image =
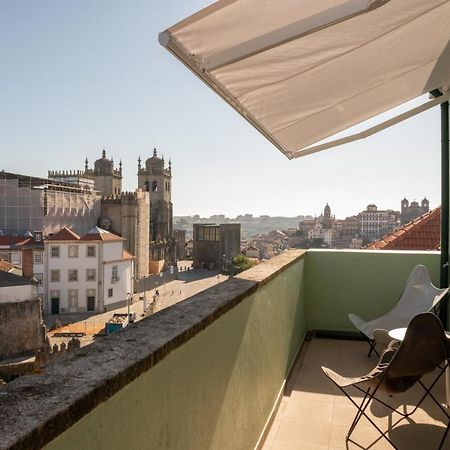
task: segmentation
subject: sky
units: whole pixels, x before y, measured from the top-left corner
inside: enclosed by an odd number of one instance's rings
[[[137,186],[137,158],[150,158],[154,148],[172,162],[172,196],[174,215],[199,215],[226,214],[229,218],[241,214],[281,216],[319,215],[327,202],[338,219],[363,211],[370,202],[382,209],[400,209],[401,198],[421,201],[426,195],[432,208],[440,205],[440,112],[436,108],[365,140],[290,161],[158,43],[158,33],[212,2],[203,0],[133,0],[126,2],[122,0],[0,0],[0,139],[1,169],[45,178],[48,170],[83,169],[86,156],[91,166],[105,148],[107,156],[123,163],[123,189],[134,190]]]

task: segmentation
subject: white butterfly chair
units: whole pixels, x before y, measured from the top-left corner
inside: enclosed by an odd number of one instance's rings
[[[426,267],[422,265],[417,265],[410,274],[403,292],[397,304],[391,311],[380,317],[370,321],[366,321],[357,315],[353,314],[348,315],[349,319],[354,325],[368,340],[370,347],[368,355],[369,357],[373,351],[378,354],[375,348],[377,344],[387,345],[392,339],[388,334],[390,330],[403,327],[407,327],[412,318],[420,313],[431,311],[437,314],[441,301],[446,297],[449,288],[444,289],[440,289],[434,286],[432,282],[428,271]]]

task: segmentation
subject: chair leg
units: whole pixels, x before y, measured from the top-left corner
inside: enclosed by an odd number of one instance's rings
[[[441,440],[439,445],[438,450],[441,450],[443,446],[449,430],[450,424],[450,422],[449,422],[446,429],[444,434]]]
[[[359,444],[351,439],[351,436],[357,424],[363,415],[373,426],[374,426],[381,435],[379,439],[385,438],[389,443],[395,450],[399,450],[397,446],[391,441],[387,435],[387,431],[383,432],[375,422],[367,415],[365,411],[373,399],[378,400],[374,397],[377,391],[381,384],[381,380],[380,382],[372,392],[369,387],[364,393],[364,397],[360,405],[357,404],[344,389],[336,384],[336,385],[344,394],[355,406],[357,409],[357,413],[350,427],[346,437],[346,442],[350,441],[356,445],[361,447]],[[403,416],[397,423],[401,420],[403,420]]]
[[[370,357],[373,351],[378,356],[380,356],[376,349],[376,341],[374,340],[368,340],[368,341],[370,348],[367,356]]]

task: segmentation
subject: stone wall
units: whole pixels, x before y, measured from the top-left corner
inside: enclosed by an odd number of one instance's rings
[[[109,230],[125,238],[124,249],[128,251],[136,257],[135,264],[135,277],[138,279],[148,276],[149,272],[149,215],[150,201],[148,192],[144,192],[139,189],[134,192],[124,192],[119,195],[106,197],[102,198],[100,226],[109,228],[101,222],[105,220],[110,222],[110,228]]]
[[[28,354],[33,354],[44,345],[44,326],[42,321],[41,306],[41,301],[38,299],[21,301],[4,303],[0,303],[0,360],[17,356]]]

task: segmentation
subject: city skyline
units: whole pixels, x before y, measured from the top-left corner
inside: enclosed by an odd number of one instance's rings
[[[157,34],[173,23],[210,3],[203,0],[190,0],[181,4],[173,0],[157,6],[138,0],[130,6],[116,1],[76,5],[69,2],[47,2],[38,5],[30,2],[4,1],[0,30],[3,45],[0,54],[3,68],[0,72],[0,93],[4,99],[0,108],[0,145],[4,155],[2,168],[7,171],[45,177],[48,170],[83,168],[85,157],[94,162],[104,149],[117,162],[123,159],[124,189],[133,190],[137,185],[137,159],[150,157],[154,147],[173,162],[173,199],[175,215],[199,214],[206,216],[222,213],[232,217],[247,211],[255,215],[288,216],[303,214],[317,214],[326,202],[332,205],[337,217],[346,217],[364,209],[368,203],[375,203],[381,208],[394,208],[392,198],[422,199],[426,195],[431,201],[431,209],[440,204],[440,148],[439,109],[434,109],[363,141],[294,161],[287,160],[266,140],[163,49],[158,45]]]
[[[174,214],[174,218],[183,217],[187,217],[200,216],[200,218],[211,218],[215,216],[219,216],[224,215],[227,219],[231,219],[235,218],[249,214],[256,218],[263,216],[268,216],[265,214],[254,214],[251,212],[241,212],[233,216],[229,216],[223,213],[218,212],[208,215],[204,215],[195,213],[189,214]],[[343,218],[358,215],[360,212],[365,211],[368,205],[375,204],[379,210],[385,210],[400,211],[401,209],[398,205],[397,207],[391,207],[389,206],[385,207],[374,202],[368,202],[363,209],[353,213],[349,214],[348,216],[342,217],[334,213],[333,205],[328,205],[331,207],[332,215],[337,218]],[[330,204],[326,202],[322,205],[322,209],[318,212],[308,213],[301,212],[297,214],[287,216],[279,215],[267,215],[273,217],[287,217],[291,218],[298,217],[313,217],[318,216],[323,213],[325,205]],[[401,202],[405,197],[410,202],[416,201],[420,204],[425,197],[428,201],[430,199],[427,195],[419,199],[413,198],[408,198],[408,196],[405,196],[397,202],[399,206]],[[431,206],[435,204],[430,201],[430,210],[434,209],[440,205]]]

